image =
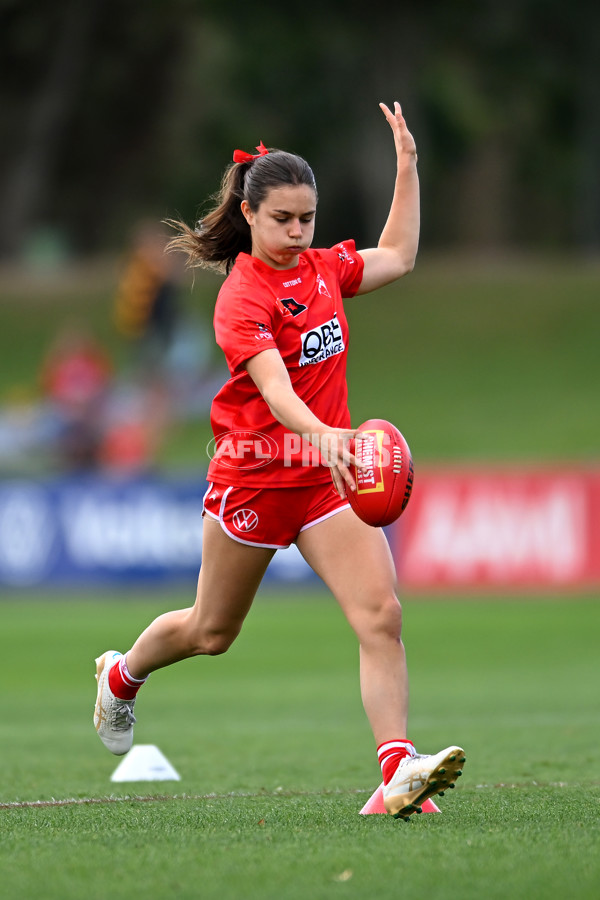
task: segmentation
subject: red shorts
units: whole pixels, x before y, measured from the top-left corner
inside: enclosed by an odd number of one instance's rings
[[[204,497],[204,514],[220,522],[222,528],[230,537],[241,543],[273,549],[284,549],[294,542],[301,532],[349,507],[347,500],[341,498],[330,483],[297,488],[279,488],[255,489],[211,483]]]

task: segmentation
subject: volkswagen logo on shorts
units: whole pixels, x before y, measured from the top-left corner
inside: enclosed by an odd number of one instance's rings
[[[259,519],[257,514],[253,510],[245,508],[234,513],[232,520],[236,529],[241,532],[251,532],[258,524]]]
[[[209,457],[219,461],[222,465],[233,468],[239,468],[254,469],[268,465],[278,454],[278,447],[276,442],[267,435],[252,431],[230,431],[213,438],[207,446],[207,453]]]

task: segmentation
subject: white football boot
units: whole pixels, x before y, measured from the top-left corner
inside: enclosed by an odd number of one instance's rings
[[[133,726],[136,721],[133,711],[135,700],[123,700],[116,697],[112,692],[109,685],[108,675],[111,668],[122,656],[121,652],[109,650],[96,659],[97,698],[94,714],[94,724],[99,737],[105,746],[115,755],[123,755],[129,751],[133,742]]]
[[[383,798],[386,811],[396,818],[407,819],[413,812],[421,813],[421,804],[429,798],[437,794],[442,795],[446,789],[453,788],[458,777],[462,775],[462,769],[465,762],[465,753],[460,747],[452,746],[441,751],[435,755],[417,755],[403,758],[389,783],[383,786]]]

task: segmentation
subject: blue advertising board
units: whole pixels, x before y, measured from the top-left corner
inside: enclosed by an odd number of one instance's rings
[[[195,583],[201,560],[202,536],[202,499],[207,486],[203,478],[147,477],[128,480],[89,476],[40,481],[24,480],[0,480],[0,586],[25,587],[72,584],[77,585],[183,580]],[[276,552],[266,575],[266,580],[307,582],[316,579],[296,548]]]

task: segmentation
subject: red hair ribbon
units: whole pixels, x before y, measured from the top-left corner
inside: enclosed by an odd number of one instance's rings
[[[268,149],[264,145],[261,140],[259,144],[255,149],[259,151],[258,153],[254,155],[238,149],[233,152],[233,161],[237,163],[244,163],[249,162],[269,153]]]

